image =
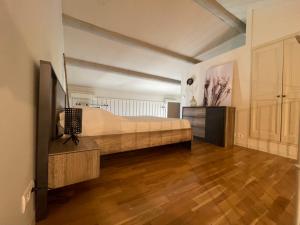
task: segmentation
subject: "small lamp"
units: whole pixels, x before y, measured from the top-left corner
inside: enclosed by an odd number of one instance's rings
[[[64,133],[71,136],[64,142],[64,144],[68,142],[71,139],[77,145],[79,144],[79,140],[77,136],[78,133],[79,135],[82,131],[82,109],[80,108],[65,108],[65,120]]]

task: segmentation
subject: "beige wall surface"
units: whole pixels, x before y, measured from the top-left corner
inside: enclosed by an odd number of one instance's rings
[[[153,95],[148,94],[144,94],[136,92],[117,91],[106,89],[94,88],[82,86],[69,85],[69,94],[73,96],[73,97],[88,96],[95,96],[111,98],[130,99],[148,100],[159,101],[163,101],[166,99],[170,100],[179,101],[181,97],[173,96],[158,95],[155,93],[151,94]]]
[[[239,48],[206,61],[198,64],[192,70],[183,80],[182,85],[183,97],[182,102],[183,106],[188,106],[193,95],[194,95],[199,106],[203,104],[204,86],[204,81],[206,74],[206,72],[210,67],[234,61],[233,89],[232,98],[232,105],[236,107],[236,117],[235,140],[236,144],[247,147],[247,139],[249,132],[249,124],[245,121],[249,121],[250,88],[250,67],[249,63],[250,51],[245,47]],[[195,82],[192,87],[192,91],[186,84],[186,79],[189,77],[195,77]]]
[[[25,189],[34,177],[34,171],[36,143],[36,130],[37,96],[39,65],[39,60],[47,60],[52,62],[55,70],[64,86],[63,66],[62,62],[63,44],[63,31],[61,19],[61,0],[0,0],[0,25],[1,29],[0,42],[0,69],[1,67],[0,80],[1,111],[0,120],[0,187],[0,225],[28,225],[34,223],[34,198],[32,198],[25,214],[21,214],[21,197]]]
[[[253,9],[252,30],[252,46],[256,47],[265,43],[276,40],[290,34],[296,33],[300,31],[300,0],[286,0],[278,4],[272,4],[265,7]]]
[[[192,68],[190,73],[183,77],[182,84],[182,105],[190,105],[190,99],[193,94],[196,98],[198,105],[202,105],[202,101],[204,92],[204,81],[207,70],[212,66],[219,65],[228,62],[234,61],[235,65],[233,83],[233,89],[232,104],[236,109],[235,138],[235,144],[242,146],[267,152],[291,158],[297,158],[297,146],[265,141],[258,139],[249,138],[250,109],[251,67],[251,50],[256,47],[294,34],[300,31],[300,15],[299,11],[300,5],[300,0],[289,0],[278,4],[268,5],[251,9],[248,13],[247,32],[246,36],[247,41],[245,46],[226,53],[198,64]],[[196,78],[195,84],[190,88],[186,86],[186,79],[192,76]]]

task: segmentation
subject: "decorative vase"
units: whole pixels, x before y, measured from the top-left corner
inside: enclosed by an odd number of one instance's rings
[[[194,96],[192,96],[192,98],[190,102],[190,105],[193,106],[197,106],[197,102]]]

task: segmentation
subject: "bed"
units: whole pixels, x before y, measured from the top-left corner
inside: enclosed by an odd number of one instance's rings
[[[134,150],[163,145],[176,143],[185,142],[189,148],[191,147],[192,133],[190,124],[188,120],[166,118],[154,117],[131,117],[117,116],[105,110],[97,108],[83,108],[82,128],[82,132],[79,136],[82,138],[86,138],[93,139],[99,146],[100,151],[102,155]],[[64,113],[60,113],[60,119],[59,123],[63,128],[64,124]]]
[[[136,118],[130,117],[120,117],[99,109],[88,108],[83,110],[83,131],[79,138],[85,143],[90,142],[96,143],[96,149],[99,149],[101,155],[140,149],[169,144],[180,143],[184,143],[191,149],[192,133],[190,125],[187,120],[140,117]],[[60,138],[58,126],[64,124],[63,119],[63,112],[67,105],[67,96],[54,71],[50,62],[44,61],[40,61],[40,68],[38,100],[37,131],[36,162],[36,183],[35,187],[36,199],[36,221],[40,220],[46,217],[47,213],[48,174],[49,169],[48,158],[50,151],[58,140]]]

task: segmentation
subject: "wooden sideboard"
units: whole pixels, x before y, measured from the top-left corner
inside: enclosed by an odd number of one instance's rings
[[[224,147],[229,147],[233,146],[234,142],[234,136],[235,114],[235,107],[225,107],[219,106],[221,107],[183,107],[182,112],[182,118],[190,121],[192,129],[193,136],[198,137],[204,140],[209,143]]]
[[[48,157],[48,188],[53,189],[58,188],[77,183],[85,181],[99,177],[100,173],[100,151],[98,145],[93,140],[89,139],[81,138],[79,145],[76,145],[71,141],[65,144],[63,144],[64,139],[60,139],[52,143],[50,147],[50,151]]]

